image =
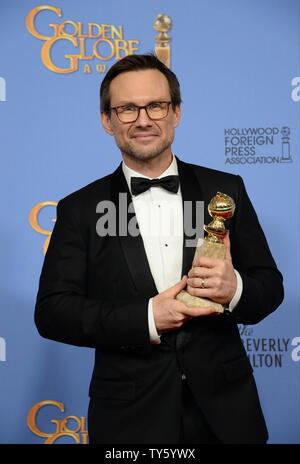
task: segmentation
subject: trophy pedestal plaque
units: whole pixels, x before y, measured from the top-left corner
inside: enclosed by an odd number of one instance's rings
[[[235,209],[235,204],[232,198],[222,193],[217,192],[208,205],[208,211],[213,220],[209,225],[205,225],[204,228],[208,235],[204,238],[203,243],[199,246],[197,246],[193,262],[193,265],[196,265],[199,258],[203,256],[216,259],[225,259],[226,249],[222,239],[226,234],[227,232],[224,225],[224,221],[232,217]],[[202,298],[190,295],[188,292],[183,290],[175,298],[190,307],[213,307],[217,313],[224,313],[224,306],[207,298]]]

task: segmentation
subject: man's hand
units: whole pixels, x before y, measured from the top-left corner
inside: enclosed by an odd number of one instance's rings
[[[228,232],[223,241],[226,248],[226,255],[224,260],[220,259],[214,259],[206,257],[200,257],[198,261],[193,263],[193,268],[188,272],[187,290],[191,295],[199,297],[208,298],[223,305],[226,305],[230,303],[236,291],[237,285],[237,281],[232,262],[230,250],[230,242]]]
[[[181,281],[176,284],[172,287],[154,297],[152,302],[153,314],[157,332],[160,334],[169,331],[178,329],[187,321],[195,317],[202,316],[207,316],[215,313],[214,308],[203,308],[199,307],[189,308],[183,303],[175,299],[177,294],[186,287],[188,277],[184,276]]]

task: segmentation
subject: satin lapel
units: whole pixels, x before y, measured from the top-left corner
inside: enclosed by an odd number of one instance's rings
[[[128,234],[124,235],[119,235],[120,244],[131,275],[138,294],[148,296],[152,296],[158,293],[150,269],[141,235],[134,237]],[[117,235],[119,228],[119,193],[126,193],[126,198],[127,210],[128,212],[128,207],[131,202],[131,197],[126,180],[123,173],[121,164],[112,176],[112,200],[116,206],[117,216]],[[135,217],[135,213],[128,214],[128,222],[133,220]]]
[[[177,159],[178,169],[180,180],[180,186],[182,195],[183,207],[183,213],[185,220],[189,219],[187,213],[187,204],[184,203],[189,201],[192,206],[192,227],[195,228],[196,224],[196,201],[203,201],[203,194],[199,183],[191,166]],[[195,246],[187,246],[187,241],[195,238],[196,232],[194,236],[188,236],[189,232],[185,226],[184,228],[183,251],[182,275],[187,275],[191,267],[195,252]],[[201,231],[196,231],[199,236]]]

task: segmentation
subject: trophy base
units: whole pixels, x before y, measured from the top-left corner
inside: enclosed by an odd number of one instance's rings
[[[224,307],[220,304],[213,301],[209,299],[197,297],[191,295],[187,292],[183,290],[176,296],[176,300],[183,302],[186,306],[191,307],[205,307],[203,308],[209,307],[214,308],[214,310],[218,313],[223,313],[224,311]]]
[[[202,256],[204,256],[216,259],[224,259],[226,254],[226,249],[223,243],[212,243],[204,239],[203,242],[200,246],[197,246],[193,262],[194,267],[198,259]],[[214,308],[216,312],[220,313],[224,313],[224,307],[220,304],[213,301],[207,298],[203,298],[197,297],[191,295],[187,292],[183,290],[176,297],[176,299],[182,302],[189,307],[210,307]]]
[[[216,259],[225,259],[226,253],[226,249],[224,244],[222,243],[213,243],[208,241],[204,239],[201,245],[197,246],[193,262],[193,267],[199,258],[203,256]]]

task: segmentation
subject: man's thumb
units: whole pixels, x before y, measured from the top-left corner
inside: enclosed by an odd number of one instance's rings
[[[173,286],[166,290],[164,293],[165,296],[171,298],[175,298],[178,293],[186,287],[187,283],[187,276],[183,276],[182,279]]]

